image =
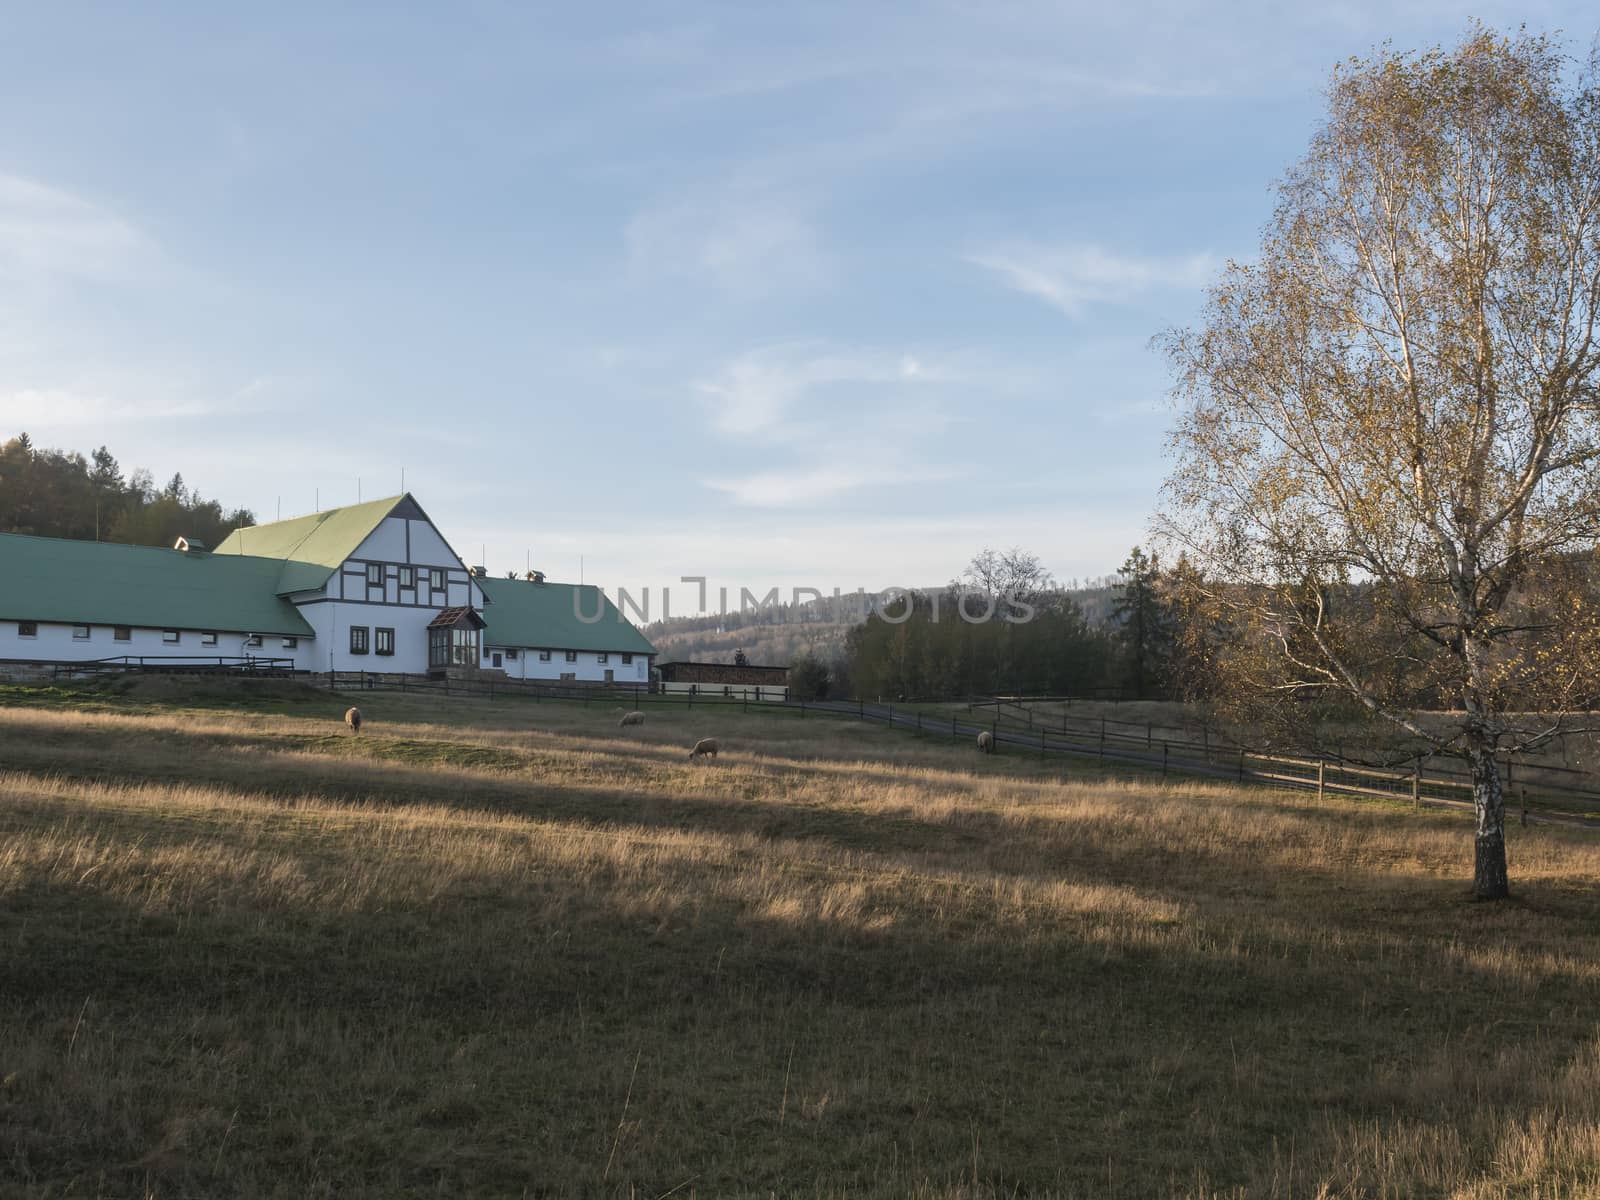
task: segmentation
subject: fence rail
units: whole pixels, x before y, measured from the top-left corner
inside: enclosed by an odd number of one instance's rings
[[[954,713],[948,721],[888,705],[866,705],[859,701],[841,705],[839,711],[855,711],[864,718],[964,737],[988,730],[998,743],[1037,751],[1201,776],[1270,783],[1328,793],[1406,800],[1413,803],[1470,807],[1472,784],[1459,773],[1439,770],[1422,755],[1412,759],[1407,769],[1382,768],[1326,756],[1298,756],[1262,752],[1206,735],[1200,740],[1156,736],[1157,725],[1094,719],[1071,724],[1063,731],[1054,722],[1029,731],[1001,725],[999,709],[991,707],[988,721],[964,722]],[[1544,819],[1532,810],[1552,808],[1579,813],[1600,811],[1600,789],[1528,777],[1528,768],[1523,765],[1506,791],[1508,804],[1529,812],[1532,820]],[[1600,822],[1581,818],[1588,825]]]
[[[1093,734],[1102,727],[1116,732],[1110,734],[1128,742],[1143,741],[1147,750],[1165,741],[1173,745],[1199,745],[1208,753],[1219,746],[1254,754],[1259,752],[1205,725],[1176,725],[1155,721],[1129,721],[1106,717],[1089,718],[1040,714],[1011,698],[997,697],[967,701],[969,712],[991,711],[1001,724],[1031,732],[1057,730],[1069,737],[1075,732]],[[1557,793],[1600,806],[1600,783],[1593,772],[1563,765],[1506,757],[1500,763],[1507,795],[1515,797],[1524,786],[1532,793]],[[1470,776],[1464,764],[1423,751],[1414,752],[1387,764],[1354,757],[1339,749],[1301,752],[1299,761],[1323,761],[1354,773],[1363,769],[1396,770],[1417,759],[1432,760],[1426,772],[1430,777],[1453,781],[1470,788]],[[1031,703],[1044,698],[1028,698]]]
[[[988,730],[999,746],[1109,765],[1123,765],[1176,774],[1273,785],[1330,794],[1409,801],[1415,806],[1471,807],[1471,782],[1430,766],[1419,756],[1405,770],[1355,763],[1328,756],[1310,757],[1261,752],[1204,734],[1200,740],[1156,736],[1159,725],[1103,719],[1077,719],[1063,728],[1054,722],[1027,730],[1001,724],[999,708],[990,708],[987,721],[975,719],[978,702],[966,719],[954,709],[948,719],[914,708],[861,701],[814,701],[754,702],[747,699],[651,691],[648,685],[567,684],[485,678],[449,679],[353,672],[316,674],[315,681],[337,690],[381,690],[498,699],[546,700],[786,713],[804,719],[808,714],[852,718],[930,735],[969,740]],[[1517,791],[1507,790],[1507,800],[1534,821],[1558,820],[1600,828],[1600,804],[1600,790],[1526,779],[1519,772]],[[1576,816],[1550,815],[1548,808]]]
[[[248,656],[162,655],[143,656],[124,655],[95,660],[41,664],[50,666],[54,679],[109,673],[194,673],[287,676],[295,675],[295,661],[291,658]]]

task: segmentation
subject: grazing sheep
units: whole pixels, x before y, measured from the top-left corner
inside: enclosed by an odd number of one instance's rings
[[[344,718],[345,722],[354,734],[359,734],[363,718],[360,709],[356,707],[352,707],[347,710]]]
[[[715,759],[718,753],[718,744],[715,738],[705,738],[697,741],[688,756],[691,760],[705,756]]]
[[[624,714],[619,721],[619,728],[643,724],[645,719],[644,713],[637,711],[632,711]]]
[[[978,734],[976,743],[978,749],[981,753],[992,754],[995,750],[995,743],[992,731],[983,731]]]

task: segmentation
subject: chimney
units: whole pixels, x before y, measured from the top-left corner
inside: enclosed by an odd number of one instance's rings
[[[483,578],[487,576],[487,571],[485,566],[481,565],[476,565],[471,568],[471,574],[477,578]]]
[[[526,578],[529,582],[538,585],[545,583],[545,573],[531,570],[527,572]]]

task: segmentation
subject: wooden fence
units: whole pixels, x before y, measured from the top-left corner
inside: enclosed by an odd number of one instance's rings
[[[340,691],[381,690],[499,700],[558,701],[614,705],[771,713],[804,719],[809,715],[870,721],[901,730],[968,741],[987,729],[1005,752],[1028,752],[1183,775],[1314,791],[1319,795],[1351,795],[1437,806],[1471,807],[1471,784],[1436,761],[1418,757],[1403,767],[1370,766],[1328,756],[1296,756],[1252,750],[1202,732],[1200,738],[1160,736],[1163,727],[1151,722],[1126,722],[1105,718],[1072,718],[1020,729],[1014,721],[1002,723],[1000,707],[973,702],[971,713],[953,710],[948,718],[914,707],[852,701],[751,702],[737,698],[651,691],[648,685],[580,684],[475,677],[452,679],[356,672],[323,672],[314,681]],[[1507,792],[1508,805],[1541,819],[1542,809],[1572,814],[1587,822],[1587,814],[1600,814],[1600,788],[1527,779],[1522,771]]]

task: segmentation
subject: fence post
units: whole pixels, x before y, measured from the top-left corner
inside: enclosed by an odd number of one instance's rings
[[[1153,724],[1148,722],[1147,723],[1147,749],[1151,748],[1153,744]]]
[[[1098,748],[1098,759],[1103,763],[1105,755],[1106,735],[1106,725],[1105,718],[1102,716]]]
[[[1325,760],[1319,756],[1317,767],[1317,797],[1320,802],[1324,799],[1325,777]]]
[[[1520,789],[1520,824],[1525,827],[1527,824],[1527,790],[1524,784]]]
[[[1238,782],[1243,783],[1245,774],[1245,751],[1241,748],[1239,752],[1238,763]]]
[[[1163,778],[1167,778],[1168,770],[1169,742],[1164,739],[1163,746],[1162,772]]]
[[[1046,731],[1041,723],[1040,734],[1040,743],[1041,755],[1047,754]]]
[[[1412,779],[1412,796],[1414,809],[1420,809],[1420,788],[1421,758],[1420,754],[1415,761]]]

